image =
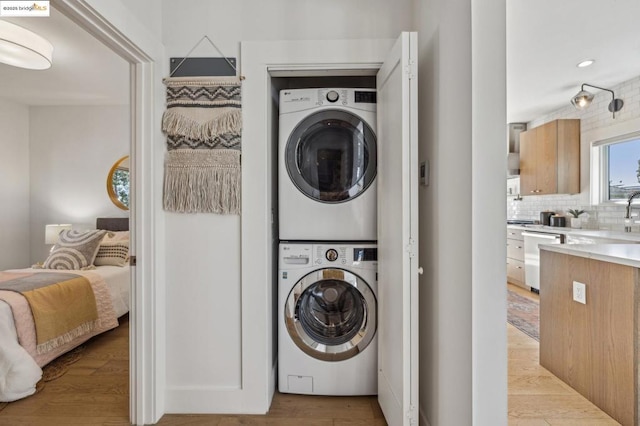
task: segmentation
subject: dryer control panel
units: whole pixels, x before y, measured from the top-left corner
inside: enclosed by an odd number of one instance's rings
[[[288,89],[280,91],[280,114],[284,114],[319,107],[333,107],[337,108],[342,107],[366,111],[376,111],[377,93],[376,89],[352,88],[322,88],[318,89]]]

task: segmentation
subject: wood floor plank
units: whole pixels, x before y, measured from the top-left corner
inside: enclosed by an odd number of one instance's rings
[[[295,418],[279,418],[260,416],[225,416],[216,424],[219,426],[235,426],[239,425],[262,426],[299,426],[303,425],[308,426],[333,426],[334,422],[332,418],[309,418],[305,417]]]
[[[171,414],[169,415],[164,415],[158,424],[164,426],[219,426],[220,422],[222,416],[202,415],[176,414]]]
[[[128,415],[119,419],[114,419],[114,417],[95,417],[73,416],[63,417],[65,416],[52,416],[48,417],[34,416],[0,416],[0,425],[7,426],[83,426],[129,426]]]
[[[515,375],[508,378],[509,395],[570,395],[573,393],[570,387],[560,381],[556,378],[550,375],[538,376],[540,375]]]
[[[510,418],[508,424],[510,426],[549,426],[548,422],[542,419],[514,419]]]

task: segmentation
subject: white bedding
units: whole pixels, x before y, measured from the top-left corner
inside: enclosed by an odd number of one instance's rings
[[[19,345],[12,312],[8,304],[0,299],[0,402],[7,402],[23,398],[34,393],[36,384],[42,376],[42,371],[39,365],[23,347]],[[98,273],[104,280],[108,287],[117,317],[122,316],[129,311],[130,268],[127,266],[123,267],[115,266],[99,266],[92,270],[86,272],[93,273]],[[25,271],[32,272],[43,271],[39,269],[20,269],[11,272]],[[84,271],[67,271],[82,275]],[[66,348],[67,351],[73,348]]]

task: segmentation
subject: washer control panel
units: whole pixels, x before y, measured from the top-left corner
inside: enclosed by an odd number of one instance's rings
[[[299,242],[281,242],[279,252],[280,260],[280,269],[287,269],[308,268],[311,266],[334,267],[338,268],[345,267],[377,268],[377,246],[375,242],[367,243],[324,243],[318,244]]]

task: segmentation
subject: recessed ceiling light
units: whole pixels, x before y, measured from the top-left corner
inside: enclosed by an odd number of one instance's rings
[[[585,60],[577,64],[577,67],[582,68],[587,67],[591,65],[596,61],[594,60],[588,59],[590,60]]]

